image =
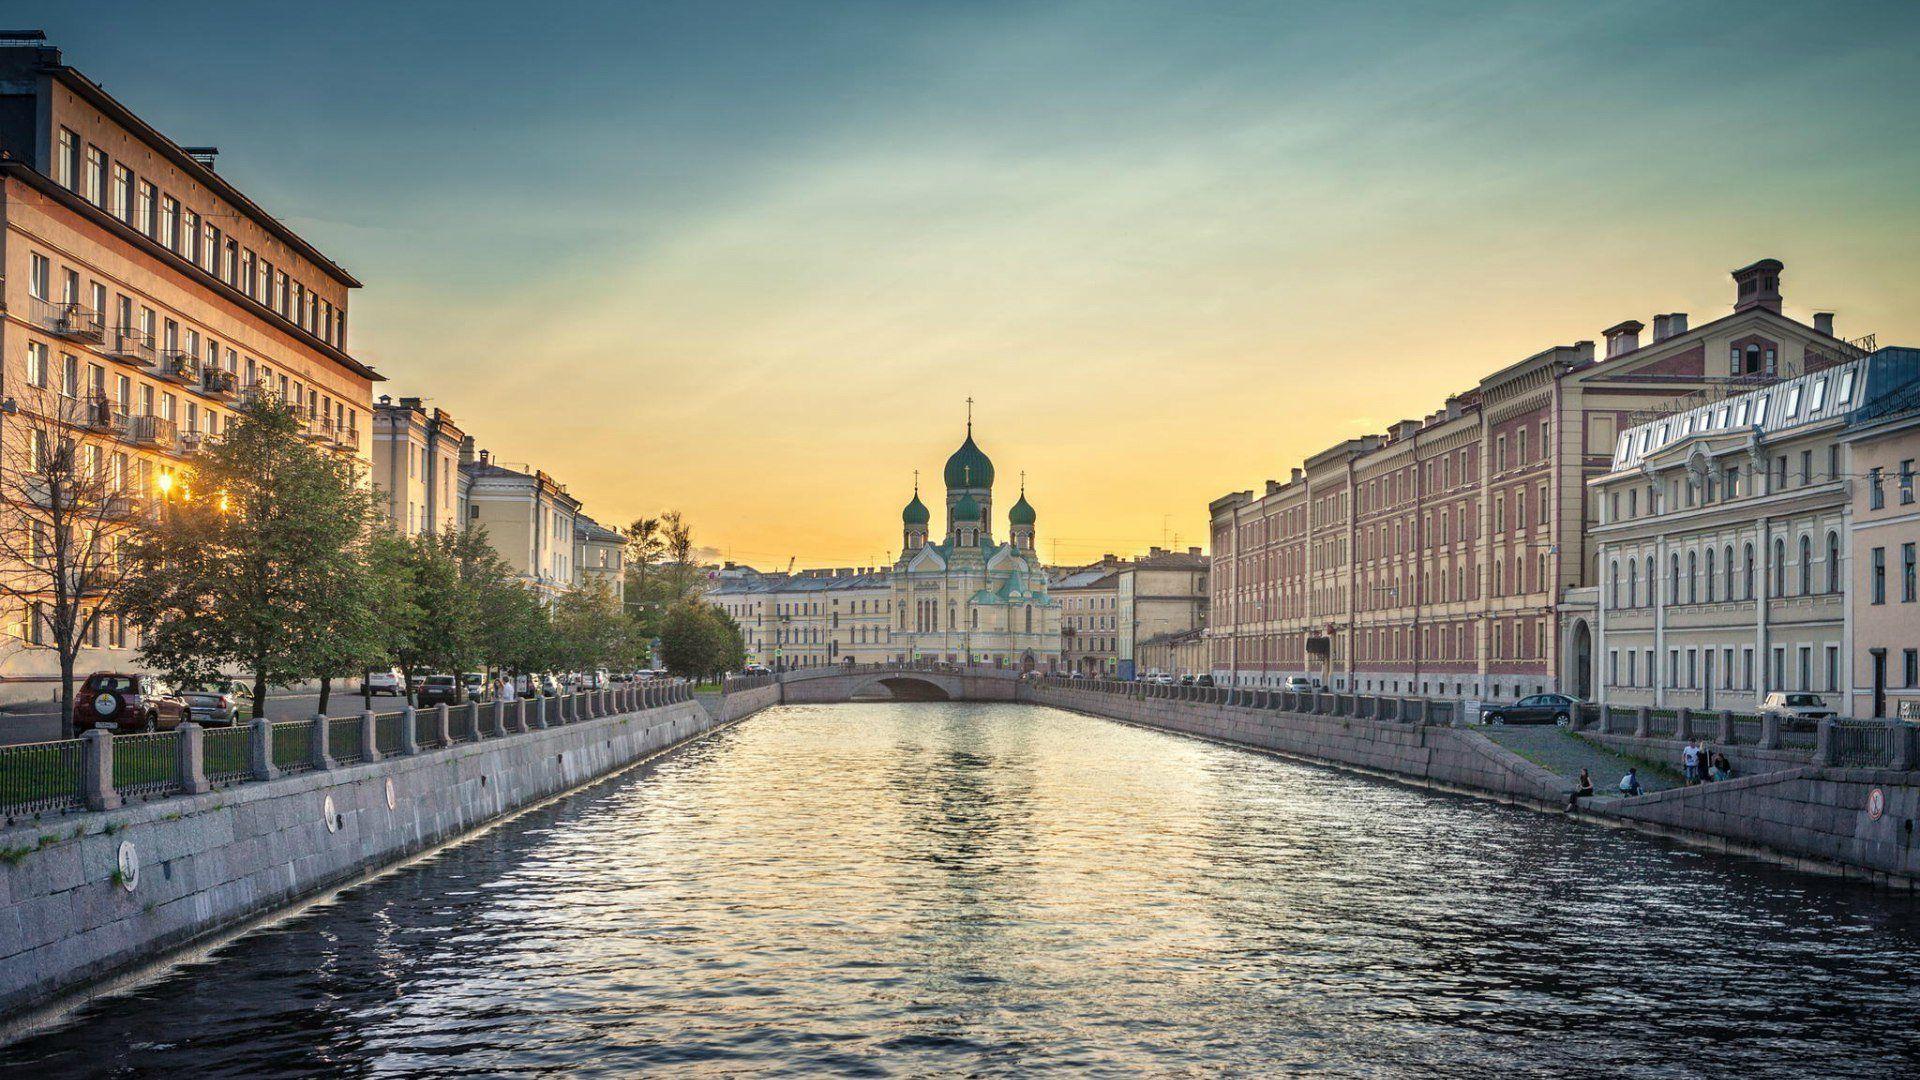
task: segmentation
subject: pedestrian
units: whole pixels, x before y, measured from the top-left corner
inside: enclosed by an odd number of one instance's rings
[[[1732,770],[1730,761],[1723,753],[1715,752],[1712,757],[1711,770],[1713,779],[1719,781],[1730,779],[1732,775]]]
[[[1685,781],[1688,785],[1692,785],[1700,781],[1700,749],[1697,741],[1691,741],[1684,746],[1681,754]]]
[[[502,682],[499,694],[499,701],[510,704],[517,700],[517,688],[512,678],[507,678]]]
[[[1631,797],[1641,794],[1642,789],[1637,773],[1637,768],[1630,768],[1620,780],[1618,788],[1623,795]]]
[[[1576,809],[1580,799],[1593,797],[1594,787],[1588,768],[1583,767],[1580,772],[1579,778],[1575,789],[1570,797],[1568,808],[1570,811]]]

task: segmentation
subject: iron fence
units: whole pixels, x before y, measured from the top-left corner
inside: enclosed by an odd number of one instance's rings
[[[248,727],[231,726],[205,729],[202,736],[203,773],[209,784],[219,785],[245,781],[253,778],[251,754],[252,732]]]
[[[10,818],[46,812],[57,812],[84,806],[84,749],[81,739],[71,739],[0,747],[0,813]]]
[[[404,745],[404,726],[407,718],[405,712],[391,712],[376,715],[375,722],[376,748],[383,755],[395,755],[402,752]]]
[[[438,708],[418,710],[415,715],[415,745],[422,749],[438,748],[442,746]]]
[[[363,730],[361,716],[334,718],[328,720],[328,756],[337,764],[350,764],[366,760],[366,749],[363,743]]]
[[[179,734],[174,732],[114,736],[112,746],[112,783],[123,799],[154,798],[170,794],[179,789]]]
[[[302,772],[314,768],[314,727],[311,720],[273,723],[271,732],[272,762],[275,768],[284,773]]]

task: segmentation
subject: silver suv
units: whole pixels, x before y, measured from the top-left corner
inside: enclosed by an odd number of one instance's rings
[[[1837,717],[1836,711],[1825,703],[1819,695],[1801,692],[1772,692],[1767,695],[1759,709],[1761,716],[1771,715],[1779,717],[1784,725],[1794,730],[1811,730],[1819,720]]]

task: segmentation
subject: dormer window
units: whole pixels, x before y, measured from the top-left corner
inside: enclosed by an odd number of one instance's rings
[[[1815,381],[1811,387],[1809,405],[1809,412],[1816,412],[1824,405],[1827,382],[1824,377]]]

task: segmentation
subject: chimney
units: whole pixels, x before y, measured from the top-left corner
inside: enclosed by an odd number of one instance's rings
[[[1774,259],[1764,259],[1750,265],[1733,271],[1732,275],[1736,282],[1736,312],[1757,308],[1761,308],[1778,314],[1781,310],[1781,297],[1779,278],[1784,264]]]
[[[475,436],[468,435],[463,437],[460,450],[460,461],[462,465],[472,464],[475,459]]]
[[[1664,314],[1658,314],[1654,316],[1652,341],[1656,343],[1662,341],[1669,336],[1668,329],[1668,316]]]
[[[1297,483],[1302,479],[1303,473],[1303,469],[1299,467],[1295,467],[1291,469],[1289,483]]]
[[[1830,337],[1834,336],[1834,314],[1830,312],[1816,312],[1813,317],[1813,326],[1817,332]]]
[[[218,147],[204,146],[196,147],[182,147],[181,149],[197,162],[210,170],[214,169],[216,158],[219,152]]]
[[[1683,312],[1669,313],[1667,317],[1668,336],[1673,337],[1688,333],[1688,314]]]
[[[485,449],[481,449],[478,456],[479,464],[487,466],[490,462],[490,452]]]
[[[1645,325],[1635,320],[1628,320],[1603,331],[1607,341],[1607,357],[1612,358],[1636,350],[1639,346],[1639,335]]]

